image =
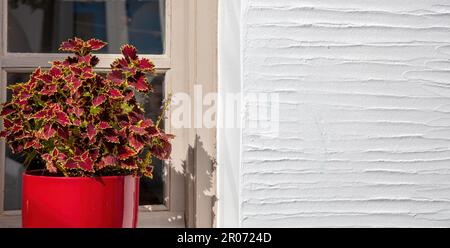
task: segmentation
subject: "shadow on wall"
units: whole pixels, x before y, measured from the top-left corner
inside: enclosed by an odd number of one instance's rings
[[[203,143],[198,135],[196,135],[194,146],[189,146],[186,160],[182,163],[185,170],[184,174],[186,181],[185,189],[186,201],[186,223],[187,227],[214,227],[215,225],[216,210],[217,206],[216,185],[216,171],[217,163],[215,158],[205,150]]]

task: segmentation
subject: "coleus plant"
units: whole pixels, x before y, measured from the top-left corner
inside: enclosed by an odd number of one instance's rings
[[[59,50],[75,54],[62,61],[51,62],[51,67],[47,72],[38,67],[31,75],[29,81],[11,86],[12,99],[3,105],[0,115],[3,119],[4,130],[0,134],[4,137],[14,153],[23,153],[27,155],[26,164],[38,156],[45,164],[46,170],[49,174],[71,176],[134,175],[152,177],[152,158],[168,159],[171,152],[171,140],[173,136],[164,132],[158,125],[168,105],[168,101],[165,102],[161,115],[156,123],[144,117],[144,111],[135,98],[135,91],[149,93],[153,90],[146,76],[155,74],[154,65],[149,59],[138,57],[136,48],[130,45],[124,45],[121,49],[123,57],[115,60],[111,65],[111,70],[105,77],[93,70],[100,60],[91,53],[105,47],[106,43],[97,39],[84,40],[75,38],[62,43]]]

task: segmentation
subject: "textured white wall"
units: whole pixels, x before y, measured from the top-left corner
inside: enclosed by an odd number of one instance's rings
[[[314,227],[397,226],[445,226],[450,227],[450,0],[243,0],[244,15],[242,21],[243,27],[242,52],[244,93],[265,92],[278,92],[280,96],[280,133],[277,138],[256,130],[244,127],[242,136],[241,189],[241,225],[245,227],[276,226]],[[249,100],[244,97],[244,106],[248,106]]]

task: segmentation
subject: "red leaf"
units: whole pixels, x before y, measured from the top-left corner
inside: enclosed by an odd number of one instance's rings
[[[76,75],[80,75],[82,73],[82,69],[79,68],[75,66],[71,66],[70,69],[72,73]]]
[[[1,138],[5,138],[8,134],[9,132],[5,130],[1,131],[0,132],[0,136]]]
[[[58,68],[54,67],[50,69],[49,74],[54,78],[58,79],[62,77],[62,71]]]
[[[99,149],[95,149],[93,150],[92,150],[89,152],[90,156],[93,161],[97,160],[97,159],[99,156]]]
[[[36,78],[44,82],[44,83],[48,83],[46,84],[52,83],[53,80],[52,76],[51,76],[48,74],[41,74],[37,76],[36,77]]]
[[[29,134],[22,133],[21,135],[17,135],[15,138],[15,140],[21,140],[26,139],[34,137],[33,136]]]
[[[99,164],[97,165],[98,169],[101,169],[108,166],[112,166],[116,165],[117,161],[115,157],[111,155],[106,155],[108,156],[103,157]]]
[[[73,125],[78,126],[82,125],[81,124],[81,121],[79,119],[75,119],[74,121],[73,119]]]
[[[23,130],[23,126],[20,124],[14,124],[14,126],[13,126],[11,131],[12,131],[13,134],[17,134],[16,133]]]
[[[84,110],[78,107],[73,107],[73,112],[79,119],[84,112]]]
[[[60,125],[65,126],[68,124],[70,124],[70,122],[69,118],[65,112],[60,111],[56,113],[57,120]]]
[[[114,85],[121,86],[124,82],[122,71],[118,70],[112,70],[108,75],[107,77]]]
[[[44,109],[42,110],[41,110],[36,113],[32,116],[32,118],[37,119],[41,119],[48,118],[48,113],[49,111],[45,109]]]
[[[140,127],[145,128],[149,128],[147,127],[153,126],[153,121],[150,119],[145,119],[140,125]]]
[[[64,163],[66,161],[67,157],[67,155],[61,152],[60,152],[57,157],[57,160]]]
[[[133,78],[133,79],[129,81],[129,85],[133,87],[137,90],[142,92],[146,92],[149,91],[150,87],[148,83],[148,81],[145,75],[141,75],[136,79]]]
[[[106,46],[107,44],[107,43],[102,41],[98,39],[91,39],[87,41],[87,42],[92,50],[95,51],[99,50]]]
[[[59,150],[55,147],[52,151],[52,157],[55,158],[59,155]]]
[[[57,173],[57,168],[55,167],[53,162],[47,162],[46,165],[46,169],[51,173]]]
[[[116,99],[121,98],[123,97],[122,93],[117,89],[113,88],[109,90],[108,94],[112,99]]]
[[[20,100],[26,100],[28,99],[33,95],[29,93],[31,92],[27,92],[26,90],[22,90],[24,91],[20,92],[19,96],[18,96]]]
[[[129,64],[126,58],[119,58],[121,59],[117,59],[113,62],[112,67],[116,69],[125,69],[129,70]]]
[[[56,167],[54,165],[52,156],[50,154],[46,153],[46,154],[41,155],[41,157],[46,163],[46,167],[48,171],[52,173],[56,173],[57,171]]]
[[[146,72],[150,72],[153,71],[154,67],[154,65],[149,59],[145,58],[139,60],[139,69]]]
[[[59,137],[65,140],[68,140],[70,136],[70,135],[69,131],[65,128],[60,128],[62,127],[58,128],[57,132]]]
[[[15,124],[12,128],[12,130],[11,130],[14,135],[16,133],[23,130],[23,126],[20,124]]]
[[[82,81],[78,78],[74,76],[73,76],[70,81],[71,81],[72,85],[71,92],[71,94],[74,94],[79,88],[82,84]]]
[[[5,128],[9,128],[13,126],[13,122],[12,122],[9,120],[4,118],[3,123],[3,124]]]
[[[57,92],[57,85],[55,84],[50,84],[46,86],[40,91],[40,94],[44,95],[51,96]]]
[[[103,129],[111,128],[111,126],[109,125],[110,124],[104,121],[103,121],[99,123],[97,127],[99,128],[97,129],[105,130]]]
[[[138,153],[143,149],[144,145],[144,144],[141,139],[141,138],[134,135],[130,135],[128,139],[128,141],[131,147]]]
[[[9,106],[4,106],[2,109],[1,113],[0,111],[0,116],[6,116],[14,112],[15,112],[13,108]]]
[[[106,141],[110,143],[114,143],[119,144],[120,142],[118,137],[117,136],[105,135],[105,137]]]
[[[40,138],[47,140],[55,136],[56,131],[50,124],[46,124],[43,129],[40,130],[41,133]]]
[[[118,133],[119,137],[120,137],[125,140],[127,137],[127,128],[123,127],[125,128],[120,129]]]
[[[145,129],[146,128],[134,126],[130,126],[130,131],[136,134],[143,135],[145,135],[147,133]]]
[[[97,97],[92,101],[93,106],[96,107],[102,104],[106,99],[107,98],[103,95],[101,95]]]
[[[151,166],[147,166],[145,169],[144,176],[151,178],[153,178],[153,168],[155,167]]]
[[[74,161],[73,159],[70,159],[65,163],[65,167],[69,169],[71,169],[78,168],[79,166],[79,162]]]
[[[99,63],[99,58],[96,56],[92,56],[90,61],[90,65],[94,67]]]
[[[170,156],[172,148],[171,143],[168,141],[174,137],[173,135],[169,135],[161,133],[158,137],[154,137],[153,139],[152,146],[150,150],[155,157],[162,160],[168,159]]]
[[[61,51],[72,52],[76,52],[80,50],[83,45],[83,41],[82,40],[78,38],[73,38],[75,39],[70,39],[62,43],[59,49]]]
[[[131,45],[124,45],[123,47],[122,45],[121,51],[125,58],[132,60],[138,59],[137,58],[137,51],[135,47]]]
[[[125,96],[124,101],[128,101],[132,99],[133,99],[134,95],[134,91],[130,90],[132,91],[127,92]]]
[[[33,147],[35,149],[40,149],[42,147],[40,143],[35,140],[30,141],[26,142],[24,148],[26,149],[30,149],[28,148]]]
[[[84,67],[86,68],[83,68],[82,77],[85,78],[93,78],[94,76],[94,72],[93,74],[92,68],[88,67]]]
[[[119,148],[119,152],[118,159],[121,160],[125,160],[131,157],[136,155],[137,153],[132,149],[127,146],[120,146]]]
[[[79,58],[79,62],[82,63],[84,62],[85,64],[89,65],[92,57],[89,53],[88,55],[84,56],[80,56]]]
[[[84,170],[87,171],[93,171],[93,166],[94,164],[92,160],[89,155],[88,151],[87,151],[81,155],[81,161],[79,163],[79,167]]]
[[[134,169],[138,168],[138,166],[135,161],[136,160],[130,159],[128,159],[124,161],[121,161],[121,166],[122,168],[130,170],[130,169]]]
[[[96,131],[95,126],[91,123],[89,123],[87,127],[87,136],[89,140],[91,140],[96,136],[97,132],[97,129]]]

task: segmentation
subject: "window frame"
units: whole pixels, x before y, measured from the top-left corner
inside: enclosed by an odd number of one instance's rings
[[[185,61],[185,53],[180,50],[185,46],[182,41],[185,34],[183,31],[187,28],[182,18],[176,18],[177,24],[173,24],[172,15],[173,12],[182,13],[186,10],[184,0],[165,0],[165,7],[164,54],[158,55],[140,55],[151,60],[155,63],[156,70],[165,74],[164,87],[164,95],[167,96],[169,92],[173,92],[182,91],[182,87],[177,87],[172,84],[172,80],[181,81],[185,77],[184,70],[180,67]],[[185,227],[184,175],[179,175],[172,166],[165,162],[164,204],[158,205],[139,206],[139,226],[146,227],[162,226],[173,227]],[[7,19],[8,1],[2,1],[0,4],[0,35],[5,38],[0,39],[0,99],[3,103],[6,99],[7,73],[31,72],[35,68],[39,66],[45,69],[49,67],[48,61],[65,59],[70,54],[64,53],[11,53],[7,51]],[[21,220],[21,210],[9,211],[4,211],[5,163],[5,143],[2,139],[0,142],[0,227],[15,227],[20,226]],[[170,133],[174,133],[181,137],[174,141],[174,150],[178,147],[186,147],[186,130],[172,131],[170,124],[170,115],[171,111],[169,110],[167,122],[165,126],[166,131]],[[105,70],[110,68],[109,66],[120,54],[95,54],[99,57],[100,62],[96,67],[100,70]],[[172,41],[172,28],[176,29],[178,42]],[[172,46],[176,46],[177,54],[172,53]],[[172,155],[173,159],[184,159],[186,158]],[[176,61],[177,69],[172,66],[172,61]]]

